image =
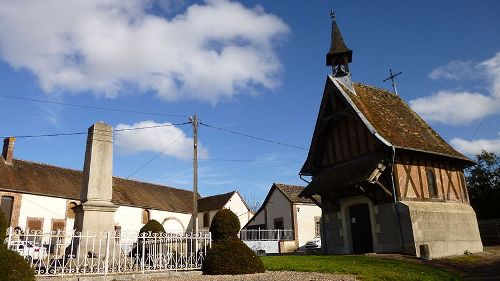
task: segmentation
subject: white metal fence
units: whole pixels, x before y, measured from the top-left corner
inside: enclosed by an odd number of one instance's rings
[[[37,275],[84,275],[122,273],[141,273],[153,271],[180,270],[191,270],[200,269],[207,251],[211,245],[211,235],[207,232],[194,234],[190,233],[171,233],[159,234],[131,232],[111,233],[88,233],[68,232],[46,233],[28,230],[24,232],[8,229],[7,246],[24,257],[34,269]]]
[[[491,219],[489,220],[482,220],[478,221],[479,229],[481,237],[482,240],[484,244],[500,244],[500,219]]]
[[[240,239],[243,241],[269,241],[290,240],[294,240],[294,235],[293,230],[285,230],[275,229],[271,230],[263,229],[254,229],[250,230],[240,230]]]

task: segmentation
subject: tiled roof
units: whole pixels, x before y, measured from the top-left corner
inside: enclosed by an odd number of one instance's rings
[[[294,203],[303,203],[314,204],[314,203],[311,199],[307,198],[303,198],[299,197],[299,194],[303,191],[305,187],[304,186],[288,185],[289,184],[274,183],[273,185],[281,191],[287,198],[289,200]]]
[[[343,88],[344,91],[348,93],[349,97],[377,132],[381,136],[393,145],[399,148],[414,150],[442,155],[464,160],[468,162],[472,161],[454,149],[444,140],[416,113],[398,96],[385,90],[357,83],[354,84],[356,95]]]
[[[229,200],[236,192],[237,191],[232,191],[232,192],[201,198],[198,201],[198,211],[201,212],[212,210],[218,210],[223,208],[224,206]]]
[[[79,200],[83,172],[49,165],[14,159],[12,165],[8,165],[0,161],[0,189],[56,197]],[[185,190],[149,183],[141,182],[115,177],[113,179],[113,197],[112,202],[117,205],[131,206],[176,212],[187,213],[192,212],[192,191]]]

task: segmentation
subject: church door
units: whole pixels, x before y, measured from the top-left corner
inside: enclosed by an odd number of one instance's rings
[[[366,204],[358,204],[350,207],[350,213],[351,233],[354,253],[357,254],[373,252],[373,244],[371,226],[369,206]]]

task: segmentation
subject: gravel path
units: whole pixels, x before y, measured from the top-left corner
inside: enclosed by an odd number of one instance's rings
[[[357,279],[354,276],[329,274],[310,272],[297,272],[275,271],[270,271],[258,274],[236,275],[218,275],[214,276],[206,275],[177,276],[173,277],[158,279],[153,279],[150,281],[212,281],[216,280],[227,281],[328,281],[352,281]]]

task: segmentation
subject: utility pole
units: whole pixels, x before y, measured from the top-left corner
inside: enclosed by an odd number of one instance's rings
[[[193,126],[193,143],[194,147],[193,162],[193,203],[192,222],[193,220],[192,227],[192,231],[195,235],[198,231],[198,190],[198,153],[197,155],[198,149],[198,120],[196,112],[192,117],[189,118]]]
[[[392,73],[392,69],[390,69],[390,76],[382,81],[383,82],[387,82],[385,81],[391,80],[392,82],[393,89],[395,94],[398,95],[396,85],[395,80],[394,78],[399,75],[403,73],[401,72],[394,74]]]

